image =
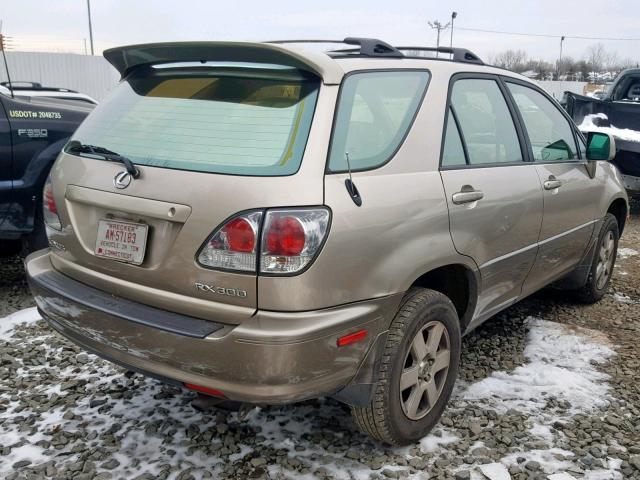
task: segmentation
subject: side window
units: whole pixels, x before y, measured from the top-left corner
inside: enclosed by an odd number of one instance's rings
[[[329,163],[329,170],[334,172],[347,170],[346,155],[348,155],[352,170],[358,170],[375,168],[385,163],[398,147],[405,135],[419,106],[429,79],[429,73],[421,71],[391,71],[387,72],[366,72],[354,74],[347,77],[342,86],[333,133]]]
[[[449,111],[444,142],[442,157],[442,166],[447,166],[466,165],[466,160],[462,141],[455,120],[451,111]]]
[[[532,148],[534,160],[544,162],[575,160],[578,156],[574,134],[570,123],[552,102],[539,92],[531,88],[508,82],[507,84],[523,119]]]
[[[489,79],[461,79],[454,83],[451,96],[451,107],[455,111],[466,146],[470,164],[485,164],[523,161],[520,145],[514,123],[505,99],[496,81]]]

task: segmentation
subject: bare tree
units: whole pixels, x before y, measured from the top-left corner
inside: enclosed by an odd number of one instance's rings
[[[566,56],[561,59],[556,61],[556,69],[559,75],[569,77],[575,73],[576,67],[576,62],[571,56]]]
[[[620,66],[620,61],[618,55],[615,51],[610,51],[612,52],[607,52],[607,54],[605,57],[605,68],[608,70],[617,70]]]
[[[520,73],[531,70],[536,73],[537,78],[544,79],[553,79],[557,77],[558,72],[562,72],[562,77],[571,80],[586,80],[591,72],[593,78],[600,76],[610,76],[626,68],[637,67],[639,64],[638,60],[627,58],[622,59],[616,51],[608,50],[601,42],[589,46],[580,61],[569,56],[563,57],[560,64],[558,59],[552,62],[541,59],[528,58],[526,51],[510,49],[488,56],[488,63]]]
[[[637,60],[633,60],[632,58],[627,57],[620,61],[619,60],[618,66],[620,69],[637,68],[640,66],[640,64]]]
[[[608,61],[608,57],[609,55],[602,43],[598,43],[588,47],[586,54],[586,60],[589,66],[592,71],[598,72],[602,71]]]
[[[490,57],[490,61],[493,65],[513,71],[520,72],[525,71],[528,58],[527,53],[523,50],[512,50],[510,49]]]
[[[533,71],[537,73],[539,79],[550,79],[555,69],[554,65],[547,61],[540,59],[535,60],[531,58],[525,65],[524,70],[529,70]]]

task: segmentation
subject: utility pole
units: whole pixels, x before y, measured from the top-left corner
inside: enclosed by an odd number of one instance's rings
[[[91,54],[93,57],[94,53],[94,47],[92,30],[91,11],[90,4],[90,0],[87,0],[88,25],[89,26],[90,46]]]
[[[558,65],[558,81],[560,81],[560,78],[562,66],[563,43],[565,39],[565,36],[561,36],[560,45],[560,49]]]
[[[10,88],[9,89],[11,94],[11,98],[15,98],[15,97],[11,83],[11,79],[6,56],[6,51],[8,47],[7,37],[2,34],[2,21],[0,21],[0,49],[4,61],[6,74],[8,83]]]
[[[451,20],[450,25],[451,23],[450,40],[450,46],[452,49],[453,45],[453,35],[454,25],[454,21],[457,16],[457,12],[453,11],[451,15]]]
[[[433,29],[437,30],[437,37],[436,54],[436,58],[438,58],[438,53],[437,48],[439,48],[441,31],[443,31],[450,27],[450,22],[444,25],[442,25],[440,21],[437,20],[432,22],[430,21],[429,20],[428,25]]]

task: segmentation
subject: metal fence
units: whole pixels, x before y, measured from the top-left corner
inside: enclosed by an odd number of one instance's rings
[[[43,85],[73,89],[91,96],[98,100],[102,100],[117,83],[119,79],[119,74],[102,56],[96,56],[62,53],[17,52],[7,51],[6,53],[8,66],[12,81],[25,81],[38,82]],[[0,56],[0,79],[6,81],[6,72]]]
[[[588,82],[568,81],[537,81],[538,85],[545,90],[558,101],[562,99],[564,92],[568,91],[581,95],[585,94],[584,89]]]

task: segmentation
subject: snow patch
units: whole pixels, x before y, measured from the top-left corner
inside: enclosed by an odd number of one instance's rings
[[[41,319],[36,307],[30,307],[32,308],[25,309],[12,314],[4,318],[0,319],[0,338],[7,338],[9,333],[18,325],[28,323],[34,323]]]
[[[623,478],[622,474],[619,471],[621,467],[622,461],[619,459],[607,458],[607,468],[603,469],[593,470],[585,472],[583,479],[586,480],[618,480]]]
[[[633,299],[625,294],[615,292],[613,295],[614,300],[618,302],[627,304],[631,304],[635,303]]]
[[[502,414],[515,410],[527,416],[526,427],[530,436],[541,440],[539,449],[511,453],[498,461],[507,469],[513,465],[523,466],[529,461],[538,462],[543,472],[548,475],[556,474],[555,480],[569,480],[573,478],[567,472],[582,471],[576,465],[574,452],[552,447],[564,434],[553,427],[556,422],[565,423],[575,414],[584,414],[608,404],[610,400],[608,376],[595,369],[615,354],[606,336],[599,332],[578,327],[571,327],[529,316],[526,321],[529,328],[524,355],[526,363],[510,372],[495,372],[490,376],[463,389],[458,393],[459,400]],[[465,469],[473,468],[470,479],[494,478],[484,472],[484,477],[476,471],[482,467],[476,464],[464,465]],[[601,478],[617,478],[611,470],[591,471],[592,480],[601,480],[597,475],[610,475]]]
[[[529,433],[533,436],[547,441],[552,442],[554,438],[554,434],[551,430],[550,426],[538,423],[534,423],[530,429],[529,428]]]
[[[626,129],[618,128],[613,125],[607,127],[599,126],[594,123],[595,118],[596,119],[608,120],[607,114],[601,113],[591,114],[586,116],[578,128],[582,131],[587,132],[591,132],[595,131],[600,132],[607,133],[618,139],[627,141],[640,142],[640,131],[636,131],[631,129]]]
[[[617,252],[617,258],[625,259],[634,256],[638,255],[639,252],[631,248],[619,248]]]
[[[530,317],[527,321],[530,327],[527,345],[523,354],[529,362],[510,372],[495,372],[487,378],[469,386],[463,395],[465,400],[485,402],[501,414],[512,409],[528,414],[540,416],[550,398],[567,401],[570,406],[568,416],[605,406],[609,402],[608,392],[607,375],[599,372],[593,364],[602,364],[615,353],[607,344],[606,339],[592,331],[581,329],[571,330],[563,325]],[[543,416],[541,420],[546,424],[553,420]]]
[[[570,469],[574,466],[570,459],[575,456],[572,452],[558,448],[552,448],[545,450],[533,450],[526,452],[513,453],[501,459],[501,463],[508,465],[507,466],[524,464],[529,461],[534,461],[539,463],[541,468],[544,472],[549,474],[564,471]]]
[[[553,474],[548,476],[547,479],[550,480],[575,480],[575,477],[567,473],[556,473],[558,474]]]
[[[420,448],[423,453],[430,453],[438,451],[444,446],[457,442],[459,437],[444,429],[439,429],[420,440]]]
[[[511,476],[508,471],[506,467],[502,464],[498,463],[493,463],[489,464],[485,464],[478,466],[483,475],[490,480],[511,480]]]

